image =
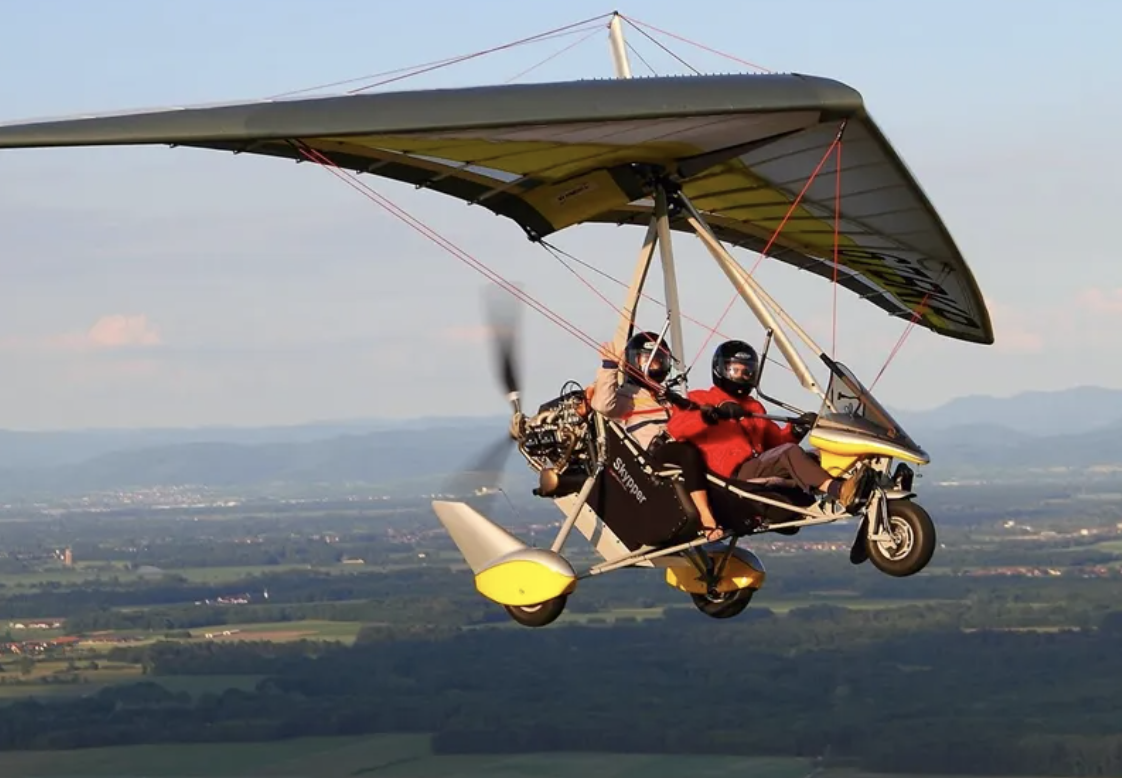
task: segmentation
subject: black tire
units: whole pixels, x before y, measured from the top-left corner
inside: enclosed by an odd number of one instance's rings
[[[691,594],[692,601],[702,613],[713,618],[724,619],[735,617],[745,610],[750,603],[755,593],[754,589],[739,589],[732,592],[719,595],[717,599],[711,599],[708,595]]]
[[[909,499],[888,501],[889,524],[898,545],[896,550],[883,548],[882,542],[866,539],[866,545],[869,561],[881,572],[894,577],[905,577],[913,575],[924,569],[932,558],[936,545],[936,531],[932,520],[926,510]]]
[[[512,619],[523,626],[532,627],[543,627],[555,621],[562,614],[567,602],[567,593],[539,604],[530,606],[503,606]]]

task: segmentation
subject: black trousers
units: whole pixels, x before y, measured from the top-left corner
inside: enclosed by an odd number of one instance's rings
[[[688,493],[705,490],[707,485],[706,466],[700,450],[690,443],[683,441],[669,441],[658,446],[649,456],[651,463],[656,467],[667,465],[674,465],[681,468],[683,481]]]
[[[796,481],[801,488],[809,492],[818,488],[823,483],[833,478],[805,451],[796,444],[786,443],[766,451],[759,455],[742,463],[738,468],[735,475],[739,480],[749,480],[759,478],[778,477]]]

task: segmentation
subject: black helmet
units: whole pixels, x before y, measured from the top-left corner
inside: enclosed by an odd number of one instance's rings
[[[659,343],[659,336],[652,332],[639,332],[632,336],[626,345],[624,355],[626,367],[625,380],[640,384],[645,383],[642,377],[644,373],[650,381],[660,384],[669,376],[672,362],[672,355],[664,340]]]
[[[759,371],[759,358],[754,348],[746,342],[734,340],[726,342],[718,346],[714,353],[712,361],[712,377],[714,385],[735,397],[747,396],[754,387]],[[731,365],[742,365],[744,370],[737,370],[735,377],[731,371]]]

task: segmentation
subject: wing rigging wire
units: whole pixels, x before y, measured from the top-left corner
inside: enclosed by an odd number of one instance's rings
[[[306,93],[372,79],[381,79],[387,76],[392,76],[349,91],[346,94],[353,94],[436,70],[500,51],[508,50],[532,43],[573,35],[588,29],[589,25],[609,17],[610,12],[587,19],[493,47],[447,58],[338,81],[286,92],[267,98],[272,99]]]
[[[599,350],[598,342],[579,328],[509,281],[461,248],[360,180],[357,175],[341,168],[328,157],[300,140],[291,141],[301,155],[332,173],[365,196],[481,274],[493,283],[562,328],[591,348]],[[621,362],[620,367],[655,391],[661,391],[661,386],[651,381],[644,375]]]
[[[354,94],[498,52],[530,44],[585,33],[584,36],[510,78],[504,83],[511,83],[587,40],[601,29],[600,23],[616,14],[609,12],[519,39],[473,52],[417,65],[286,92],[268,99],[274,99],[374,79],[381,79],[350,90],[345,94]],[[402,220],[521,301],[593,348],[600,348],[595,339],[517,287],[360,180],[357,175],[343,170],[325,155],[299,140],[293,142],[304,157],[321,165],[398,218]],[[757,259],[748,275],[753,275],[827,160],[835,152],[835,199],[833,261],[832,354],[837,355],[837,300],[841,198],[841,150],[845,124],[843,120],[836,136]],[[770,73],[774,70],[721,51],[629,16],[618,14],[622,20],[680,63],[695,73],[701,72],[650,34],[650,30],[756,70]],[[619,308],[562,258],[562,254],[624,286],[622,281],[598,270],[544,241],[538,241],[567,269],[615,311],[620,312]],[[920,304],[874,380],[874,386],[898,353],[925,309],[929,293]],[[718,331],[736,299],[735,293],[716,324],[711,327],[682,313],[682,318],[707,329],[707,337],[687,370],[696,362],[715,334],[727,337]],[[628,47],[653,74],[657,72],[628,42]],[[665,308],[665,304],[645,293],[641,296]],[[786,364],[769,356],[766,360],[791,370]]]
[[[592,288],[594,292],[617,312],[624,313],[619,307],[596,290],[587,279],[582,276],[566,262],[564,257],[576,263],[624,288],[628,286],[626,282],[555,246],[544,239],[538,242],[567,269],[585,284]],[[664,309],[667,307],[664,301],[658,299],[646,292],[642,292],[640,297]],[[681,318],[707,330],[711,329],[710,325],[681,312]],[[789,371],[793,371],[786,363],[768,355],[765,360]],[[727,340],[732,339],[729,335],[714,329],[716,334]]]
[[[790,205],[779,225],[772,234],[764,248],[760,251],[752,270],[748,272],[749,277],[754,274],[788,221],[802,200],[809,188],[820,172],[823,166],[840,143],[847,123],[843,120],[840,124],[837,133],[815,168],[806,181],[802,189]],[[738,296],[735,291],[717,323],[699,350],[691,365],[699,358],[711,339],[715,331],[715,327],[719,327],[727,316]],[[835,231],[835,252],[836,254],[837,236]],[[836,288],[836,267],[835,269],[835,290]],[[837,175],[840,179],[840,170]]]
[[[600,32],[600,28],[594,28],[576,41],[556,51],[525,70],[506,80],[504,83],[509,84],[524,76],[588,40],[595,35]],[[572,33],[564,33],[567,35]]]

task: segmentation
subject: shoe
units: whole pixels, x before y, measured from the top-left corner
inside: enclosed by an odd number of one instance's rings
[[[848,512],[852,513],[853,505],[866,497],[872,471],[863,469],[843,482],[840,491],[837,502]]]

